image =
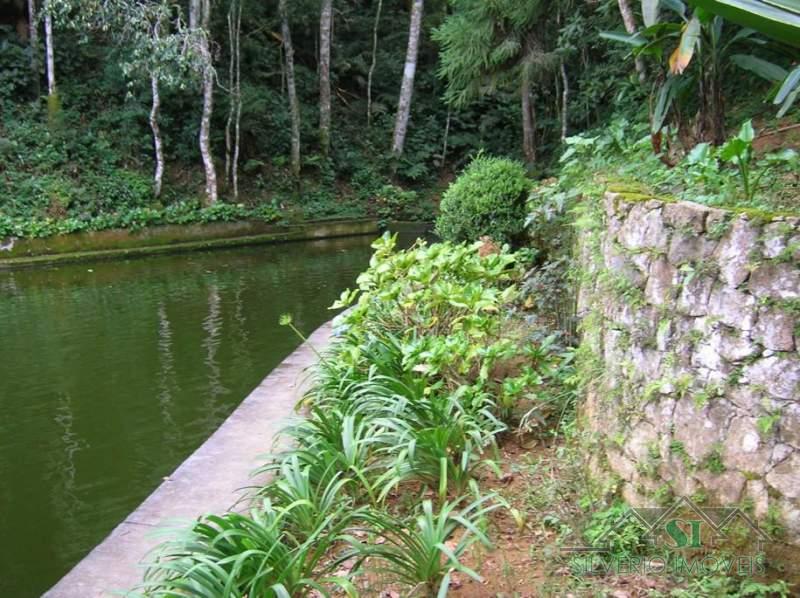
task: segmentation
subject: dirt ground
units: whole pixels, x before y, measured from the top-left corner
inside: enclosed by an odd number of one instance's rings
[[[495,545],[489,550],[476,545],[464,564],[479,572],[485,581],[478,582],[463,574],[456,573],[448,595],[466,598],[531,598],[543,596],[610,596],[614,598],[631,598],[651,595],[653,590],[668,591],[670,586],[662,581],[632,576],[613,578],[583,578],[573,575],[568,561],[570,554],[562,551],[560,544],[569,545],[576,536],[574,528],[579,526],[582,515],[578,505],[582,474],[573,467],[565,465],[557,453],[564,447],[559,443],[546,444],[539,440],[510,435],[504,439],[502,450],[503,477],[487,476],[481,483],[482,490],[499,494],[520,514],[517,518],[508,509],[499,509],[491,514],[490,536]]]
[[[582,535],[589,513],[606,507],[591,501],[580,457],[561,440],[542,440],[507,433],[495,459],[500,468],[500,475],[487,469],[479,483],[482,493],[494,493],[508,504],[508,508],[499,508],[490,513],[486,532],[492,543],[490,548],[476,542],[461,559],[462,564],[479,574],[481,582],[464,573],[453,571],[447,596],[461,598],[607,597],[612,598],[667,597],[686,586],[686,581],[662,576],[622,575],[576,575],[569,563],[574,554],[564,548],[583,544]],[[357,586],[361,596],[373,598],[424,598],[428,595],[420,588],[414,590],[392,585],[372,570],[369,561],[365,565],[366,574],[358,577]],[[701,592],[685,589],[678,595],[682,598],[729,596],[777,596],[781,593],[715,591],[713,585]],[[389,501],[397,503],[415,492],[406,490]],[[458,538],[446,542],[453,549]]]

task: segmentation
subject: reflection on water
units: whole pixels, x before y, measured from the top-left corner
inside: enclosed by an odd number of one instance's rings
[[[0,533],[5,540],[0,546],[0,597],[24,598],[41,594],[109,532],[221,423],[239,402],[299,343],[290,330],[277,324],[280,313],[291,312],[299,328],[308,333],[332,316],[327,307],[369,262],[369,237],[168,256],[124,262],[94,263],[0,273]]]
[[[61,514],[64,524],[62,533],[64,540],[80,532],[77,516],[84,504],[79,496],[76,486],[77,469],[76,462],[76,454],[86,447],[86,443],[79,438],[74,430],[74,417],[71,396],[63,394],[57,399],[53,418],[59,431],[59,443],[58,451],[52,454],[50,469],[51,473],[50,477],[53,481],[52,494],[52,501],[54,509]]]
[[[172,333],[164,302],[160,301],[158,305],[158,351],[159,355],[158,398],[162,423],[163,435],[161,440],[167,459],[174,462],[174,457],[182,444],[182,436],[180,428],[176,426],[173,414],[173,396],[179,396],[180,390],[174,370],[174,360],[172,354]]]
[[[202,345],[206,353],[205,362],[208,379],[208,389],[205,396],[207,400],[205,406],[207,415],[213,419],[217,417],[217,398],[228,392],[221,382],[221,374],[220,365],[217,360],[217,352],[220,341],[222,324],[219,289],[215,283],[211,282],[208,287],[208,314],[202,323],[205,334]]]

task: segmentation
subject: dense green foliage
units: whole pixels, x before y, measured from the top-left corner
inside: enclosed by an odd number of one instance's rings
[[[524,202],[530,187],[523,164],[507,159],[478,155],[442,196],[436,231],[444,240],[473,242],[485,234],[499,242],[510,242],[518,237],[523,228],[525,211]]]
[[[356,290],[346,291],[336,306],[353,306],[339,321],[339,339],[320,359],[304,402],[309,416],[286,432],[293,442],[262,469],[276,476],[261,492],[266,501],[249,519],[235,515],[205,517],[188,535],[166,545],[146,577],[145,592],[156,596],[183,589],[210,596],[227,586],[232,596],[304,595],[312,587],[352,589],[354,576],[379,575],[381,584],[396,584],[427,596],[446,595],[452,571],[478,578],[460,559],[474,541],[489,545],[485,516],[505,504],[498,496],[482,493],[477,484],[481,473],[497,469],[492,457],[500,433],[515,425],[532,405],[545,404],[549,386],[558,386],[571,376],[570,358],[556,345],[531,339],[513,310],[521,271],[519,256],[507,253],[479,256],[478,245],[419,244],[407,251],[394,252],[394,239],[387,236],[376,242],[370,269],[360,276]],[[562,403],[538,414],[538,420],[549,425],[570,406],[575,395],[562,395]],[[345,561],[350,563],[345,574],[331,575]],[[292,326],[289,315],[282,322]]]
[[[133,207],[117,212],[110,212],[88,217],[60,217],[55,215],[39,219],[31,219],[23,216],[9,217],[0,214],[0,237],[12,236],[34,238],[70,233],[102,230],[114,228],[137,230],[149,225],[170,224],[189,224],[246,220],[256,220],[269,223],[278,221],[281,213],[273,204],[263,204],[253,207],[247,207],[242,204],[216,204],[205,207],[197,200],[173,202],[164,208],[156,207]]]
[[[217,81],[210,137],[224,202],[283,206],[285,219],[372,215],[382,218],[431,219],[437,190],[480,150],[526,160],[533,174],[554,173],[566,134],[606,124],[614,113],[636,124],[648,120],[647,85],[638,84],[625,46],[600,36],[621,26],[616,2],[574,4],[566,0],[534,3],[428,2],[425,11],[408,136],[402,156],[390,156],[389,148],[407,41],[408,8],[404,2],[383,1],[380,16],[374,0],[348,0],[335,3],[333,47],[333,143],[330,158],[320,156],[318,144],[318,3],[308,0],[290,5],[288,19],[293,38],[295,73],[300,111],[301,181],[293,180],[289,167],[291,121],[277,5],[242,3],[240,60],[241,78],[240,200],[233,198],[231,185],[223,175],[228,110],[236,99],[229,80],[231,2],[215,3],[208,29]],[[0,4],[5,23],[17,22],[16,28],[0,25],[0,215],[38,221],[13,229],[24,234],[98,228],[105,217],[109,224],[141,218],[127,213],[145,208],[158,210],[202,196],[203,178],[197,141],[201,100],[196,64],[175,45],[183,38],[187,6],[154,0],[103,21],[91,7],[78,11],[71,0],[53,2],[55,63],[59,110],[52,112],[38,95],[44,91],[41,13],[37,22],[39,46],[29,45],[25,10],[20,3]],[[730,132],[744,116],[772,119],[776,85],[763,77],[788,71],[794,52],[725,22],[700,19],[709,37],[677,77],[663,58],[679,40],[690,9],[662,12],[658,25],[670,35],[640,56],[660,91],[651,100],[659,119],[657,153],[672,165],[707,138],[709,107],[694,89],[714,83],[712,101],[725,108],[720,126]],[[148,73],[154,73],[161,86],[160,127],[167,164],[162,195],[154,200],[152,188],[153,140],[148,121],[151,97]],[[150,25],[159,14],[163,30],[157,39],[141,27]],[[529,102],[520,119],[520,92]]]
[[[432,220],[442,188],[437,230],[446,242],[396,253],[390,237],[377,241],[370,268],[334,307],[352,307],[340,321],[339,341],[319,362],[305,405],[309,416],[286,432],[293,445],[262,468],[276,475],[251,515],[206,516],[178,541],[166,545],[148,572],[144,589],[149,595],[293,596],[337,589],[354,595],[353,579],[371,568],[393,583],[434,595],[446,593],[452,570],[477,577],[461,560],[472,542],[487,544],[486,515],[504,503],[479,489],[480,477],[497,470],[495,455],[503,432],[555,430],[576,399],[573,353],[559,344],[575,334],[574,226],[586,209],[581,201],[611,182],[637,182],[648,191],[715,205],[795,211],[800,183],[797,155],[778,140],[776,153],[759,143],[758,130],[794,127],[798,51],[680,0],[634,5],[623,33],[620,1],[576,3],[571,0],[428,0],[415,65],[406,64],[410,3],[396,0],[338,0],[334,3],[331,149],[321,142],[321,116],[320,1],[291,1],[283,22],[277,3],[217,1],[207,23],[187,31],[187,2],[93,3],[53,0],[57,89],[43,99],[41,48],[29,44],[22,3],[1,3],[7,21],[24,25],[0,28],[0,240],[107,228],[254,218],[268,221],[348,216]],[[390,152],[401,77],[415,71],[410,129],[402,152]],[[158,122],[168,168],[162,194],[155,194],[152,183],[156,84],[161,85]],[[197,139],[210,127],[210,146],[219,175],[221,201],[212,205]],[[157,20],[100,17],[99,5],[154,8]],[[512,254],[491,244],[470,244],[485,235],[502,244],[526,241],[534,251]],[[217,108],[200,126],[202,76],[214,82],[207,94]],[[622,550],[635,553],[638,538],[633,534],[616,538]],[[242,104],[235,152],[231,145],[238,98]],[[299,176],[292,171],[293,147],[302,153]],[[240,163],[237,196],[230,162]],[[598,535],[609,523],[601,517],[592,523]],[[234,21],[241,16],[241,37],[234,41]]]
[[[301,218],[372,214],[382,218],[431,218],[431,191],[482,148],[496,155],[524,156],[519,113],[520,81],[529,80],[536,171],[544,172],[559,153],[562,133],[603,123],[613,110],[638,123],[646,119],[642,101],[646,90],[635,83],[624,47],[600,38],[600,32],[620,27],[615,4],[523,3],[505,2],[491,8],[474,2],[434,3],[426,7],[409,136],[402,157],[389,156],[388,147],[405,51],[408,12],[404,2],[385,2],[377,26],[375,69],[370,69],[376,2],[337,2],[332,71],[336,90],[333,105],[334,141],[330,160],[317,155],[316,3],[310,1],[291,6],[289,17],[294,39],[303,157],[302,183],[299,188],[289,173],[289,107],[285,93],[278,13],[274,6],[243,3],[241,58],[242,135],[240,153],[241,202],[251,205],[275,202]],[[17,5],[3,5],[8,22],[15,19],[24,27],[0,29],[0,101],[3,117],[0,126],[0,213],[9,218],[81,220],[81,225],[29,225],[31,231],[97,227],[88,221],[104,214],[114,222],[135,208],[157,209],[201,195],[201,175],[197,145],[199,105],[198,79],[167,51],[167,38],[161,40],[160,61],[143,57],[143,37],[133,27],[114,33],[98,24],[87,7],[84,11],[59,1],[54,40],[61,112],[55,122],[34,95],[42,82],[31,74],[32,49],[23,34],[26,15]],[[209,33],[216,44],[216,110],[212,118],[211,144],[221,170],[228,102],[228,2],[214,6]],[[164,195],[154,201],[151,188],[152,141],[147,119],[150,97],[146,74],[156,68],[162,83],[160,124],[167,161]],[[689,139],[683,123],[697,106],[689,87],[680,88],[677,77],[662,107],[665,138]],[[741,91],[769,88],[753,70],[725,71],[720,90],[728,107],[744,101],[750,113],[772,114]],[[788,60],[761,39],[762,56],[786,68]],[[680,80],[709,68],[700,59],[691,62]],[[734,25],[724,24],[723,35],[747,42]],[[371,79],[371,117],[367,127],[366,80]],[[667,12],[660,17],[674,29],[682,20]],[[416,196],[389,184],[391,178],[402,187],[416,187]],[[730,56],[713,56],[714,64],[730,64]],[[661,141],[671,155],[677,145]],[[221,193],[230,196],[231,188],[223,183]]]
[[[753,149],[753,132],[751,123],[745,123],[740,131],[719,148],[707,143],[698,145],[674,166],[665,165],[650,149],[650,137],[644,124],[635,124],[623,119],[613,121],[607,128],[567,139],[567,148],[560,160],[561,167],[557,187],[562,190],[577,189],[585,191],[606,183],[636,183],[654,193],[711,205],[774,211],[798,212],[797,196],[800,191],[800,173],[797,151],[788,148],[757,154]]]

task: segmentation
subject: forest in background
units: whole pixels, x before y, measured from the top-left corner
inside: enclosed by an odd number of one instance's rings
[[[542,0],[427,0],[302,0],[271,2],[191,0],[187,2],[99,0],[0,0],[0,236],[17,232],[33,236],[95,228],[256,216],[266,219],[376,215],[383,218],[431,219],[440,190],[479,152],[522,159],[535,179],[557,174],[558,160],[569,136],[620,122],[651,123],[652,148],[671,167],[702,140],[719,145],[748,117],[779,124],[796,120],[796,108],[788,107],[779,123],[772,101],[797,59],[796,49],[673,0],[657,2]],[[152,180],[163,168],[163,184]]]

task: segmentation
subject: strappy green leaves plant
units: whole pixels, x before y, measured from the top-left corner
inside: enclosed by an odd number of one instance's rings
[[[480,576],[461,562],[461,558],[471,545],[477,541],[488,547],[492,545],[483,529],[486,514],[502,506],[491,495],[487,495],[459,508],[463,501],[444,502],[436,512],[430,499],[423,502],[421,512],[409,522],[380,511],[371,511],[363,516],[364,522],[380,541],[364,542],[351,536],[347,539],[351,547],[351,553],[347,555],[370,560],[371,567],[394,582],[403,584],[427,596],[446,596],[452,572],[459,571],[480,582]]]

